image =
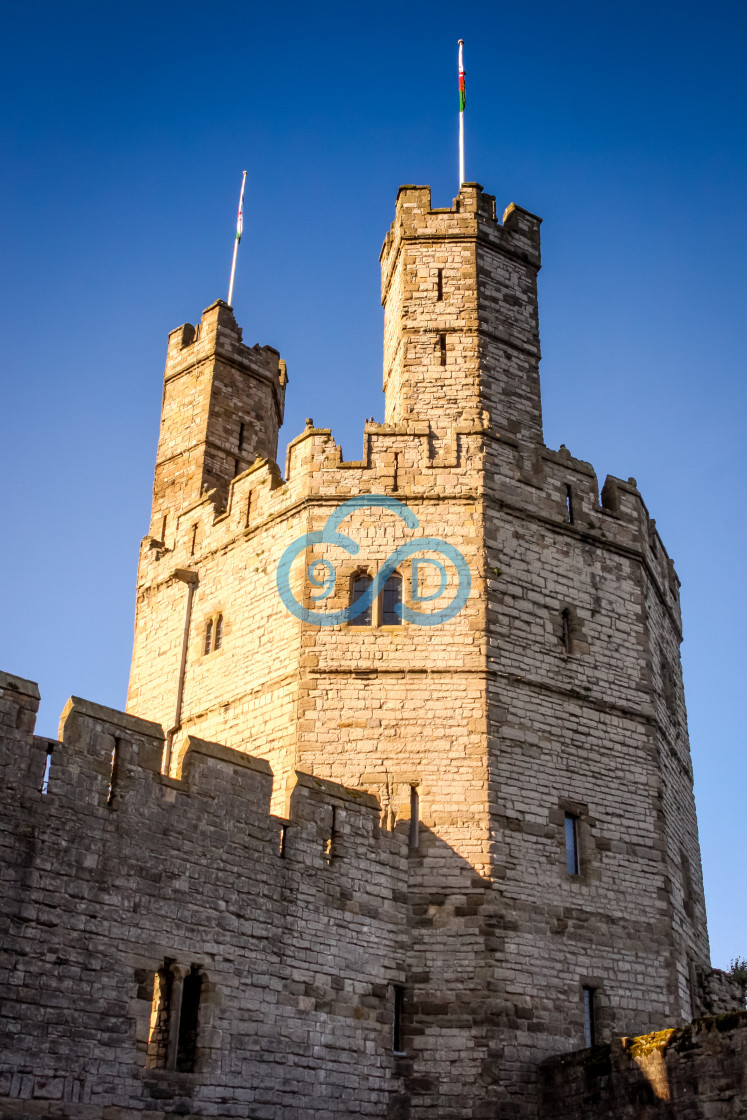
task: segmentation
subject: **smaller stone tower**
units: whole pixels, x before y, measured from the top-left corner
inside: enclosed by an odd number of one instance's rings
[[[215,491],[216,504],[224,506],[230,480],[250,466],[257,457],[276,458],[278,433],[283,417],[286,377],[285,364],[272,347],[246,347],[231,308],[220,299],[206,310],[198,327],[186,323],[170,333],[165,373],[160,436],[156,463],[150,536],[159,540],[171,539],[177,514],[207,491]]]

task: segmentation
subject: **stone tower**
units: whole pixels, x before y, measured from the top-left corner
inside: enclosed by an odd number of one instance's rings
[[[296,770],[376,795],[381,804],[381,832],[402,836],[407,846],[406,934],[387,977],[404,994],[402,1043],[389,1061],[392,1079],[387,1105],[365,1115],[421,1118],[536,1117],[535,1070],[541,1058],[583,1046],[588,1035],[634,1034],[687,1020],[698,1011],[699,978],[708,965],[708,945],[679,653],[681,630],[677,577],[633,480],[607,479],[600,494],[591,465],[542,440],[536,276],[540,266],[539,218],[514,205],[497,221],[493,197],[466,183],[449,209],[431,209],[428,187],[403,186],[381,254],[386,422],[365,424],[363,459],[345,462],[329,430],[311,425],[289,445],[284,472],[274,463],[286,375],[274,349],[243,346],[230,308],[219,302],[207,310],[197,331],[186,325],[170,335],[151,529],[141,548],[129,712],[164,727],[166,771],[179,776],[190,734],[268,760],[274,775],[274,810],[286,815]],[[379,595],[367,618],[320,625],[315,612],[345,611],[361,580],[375,579],[393,553],[421,537],[442,540],[463,556],[470,573],[470,593],[461,611],[436,626],[393,615]],[[425,617],[456,583],[455,568],[444,563],[446,590],[413,563],[433,553],[426,545],[398,566],[404,607]],[[277,574],[282,555],[296,540],[303,542],[290,581],[301,609],[293,614],[279,595]],[[320,536],[331,515],[349,498],[360,502],[341,526],[359,548],[350,553]],[[345,861],[345,813],[329,820],[330,850]]]

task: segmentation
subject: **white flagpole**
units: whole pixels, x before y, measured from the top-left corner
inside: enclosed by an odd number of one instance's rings
[[[244,191],[247,174],[246,169],[243,173],[237,220],[237,224],[230,277],[227,303],[232,307],[232,303],[238,248],[243,230],[243,211]]]
[[[458,43],[459,48],[458,53],[459,86],[460,96],[459,127],[459,184],[460,190],[465,180],[464,155],[464,117],[463,98],[464,80],[463,49],[464,41],[460,39]]]

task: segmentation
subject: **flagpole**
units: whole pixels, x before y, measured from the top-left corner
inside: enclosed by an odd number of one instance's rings
[[[463,61],[463,49],[464,41],[460,39],[458,43],[459,48],[458,53],[459,89],[460,100],[459,123],[459,184],[460,190],[465,180],[464,155],[464,120],[465,92],[465,81]]]
[[[237,223],[229,285],[227,305],[232,306],[235,275],[238,247],[240,242],[243,229],[243,209],[244,191],[247,174],[246,169],[243,174],[239,204]]]

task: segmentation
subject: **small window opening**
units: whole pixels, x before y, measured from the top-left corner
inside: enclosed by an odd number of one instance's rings
[[[183,981],[183,987],[177,1047],[176,1069],[181,1072],[193,1072],[196,1064],[199,1009],[203,979],[198,967],[193,965]]]
[[[242,422],[239,426],[238,440],[237,445],[237,449],[240,454],[243,448],[245,428],[245,424]]]
[[[441,367],[446,365],[446,334],[442,332],[439,336],[440,362]]]
[[[286,853],[287,837],[288,825],[283,822],[280,826],[279,840],[278,853],[281,858],[286,858]]]
[[[249,527],[251,519],[252,513],[252,493],[250,492],[247,499],[246,510],[245,527]]]
[[[162,519],[161,536],[160,538],[162,543],[165,544],[166,537],[167,521],[167,515],[164,515]]]
[[[107,805],[111,807],[114,805],[117,792],[120,764],[120,744],[119,739],[115,738],[111,754],[110,776],[107,797]]]
[[[351,605],[356,604],[361,597],[367,592],[370,586],[373,581],[371,576],[365,573],[361,573],[354,577],[352,589]],[[355,626],[372,626],[373,604],[369,604],[360,614],[350,620],[350,625]]]
[[[51,768],[53,747],[52,743],[47,745],[45,764],[40,789],[40,793],[45,796],[48,792],[49,780]]]
[[[573,498],[572,486],[570,484],[566,484],[566,503],[567,523],[574,523]]]
[[[209,619],[206,624],[205,630],[204,653],[206,655],[210,653],[212,649],[212,645],[213,623],[212,619]]]
[[[443,270],[438,268],[437,277],[437,300],[442,302],[443,298]]]
[[[170,966],[172,962],[166,961],[163,966],[155,973],[149,1035],[146,1056],[145,1068],[166,1068],[168,1059],[170,1032],[172,998],[174,979]]]
[[[393,573],[386,582],[382,594],[382,625],[402,625],[401,609],[402,603],[402,578],[398,573]]]
[[[419,843],[419,794],[416,786],[412,786],[410,794],[410,814],[409,837],[409,847],[411,851],[417,850]]]
[[[596,990],[591,987],[583,986],[584,1035],[585,1045],[587,1048],[595,1045],[596,1041],[595,1002]]]
[[[234,464],[233,477],[235,477],[239,474],[240,460],[237,458],[234,459]]]
[[[198,526],[195,524],[192,531],[191,548],[191,555],[195,554],[196,547]]]
[[[571,632],[570,613],[567,608],[562,611],[561,617],[562,635],[562,642],[563,648],[566,654],[571,654]]]
[[[400,985],[393,985],[393,1025],[392,1048],[394,1054],[404,1054],[404,1032],[403,1028],[404,1010],[404,987]]]
[[[398,484],[399,457],[399,453],[395,452],[394,454],[393,475],[393,490],[396,491],[399,489]]]
[[[565,832],[566,858],[567,870],[570,875],[578,875],[580,870],[578,836],[578,820],[576,816],[570,813],[565,813]]]
[[[216,620],[215,625],[214,650],[218,650],[222,647],[223,627],[223,618],[222,614],[219,614]]]
[[[337,825],[337,808],[333,806],[331,812],[331,823],[329,835],[325,844],[324,855],[328,864],[332,862],[336,855]]]

